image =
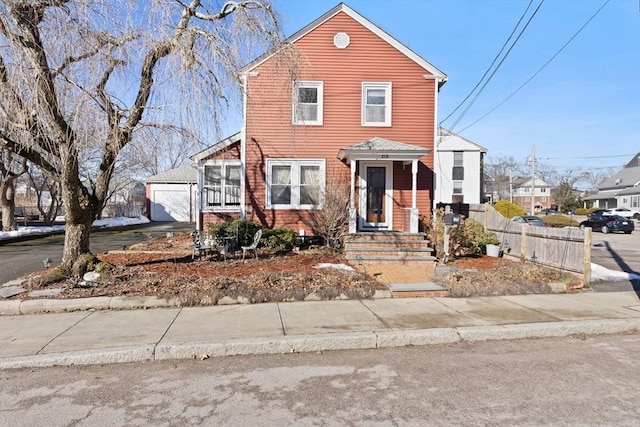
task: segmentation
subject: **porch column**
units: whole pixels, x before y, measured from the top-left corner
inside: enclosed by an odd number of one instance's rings
[[[410,233],[417,233],[419,229],[419,218],[417,206],[417,181],[418,163],[417,159],[412,159],[412,206],[410,216]]]
[[[355,182],[356,166],[356,162],[353,158],[350,161],[350,194],[349,217],[349,233],[356,233],[357,229],[356,213],[355,204]]]

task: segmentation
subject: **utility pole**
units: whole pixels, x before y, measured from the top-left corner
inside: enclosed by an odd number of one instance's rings
[[[533,145],[531,154],[530,158],[532,167],[532,177],[531,190],[532,188],[531,195],[531,215],[534,215],[535,203],[535,179],[536,181],[535,172],[535,145]]]

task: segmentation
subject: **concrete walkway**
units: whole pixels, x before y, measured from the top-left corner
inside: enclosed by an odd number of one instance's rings
[[[640,301],[635,292],[613,292],[609,293],[592,293],[461,298],[421,298],[302,302],[179,308],[174,307],[131,310],[97,310],[86,300],[40,300],[40,310],[46,304],[51,304],[51,309],[69,312],[6,315],[20,312],[20,301],[4,301],[0,306],[0,345],[0,369],[80,364],[92,364],[231,355],[303,352],[342,349],[366,349],[399,346],[452,343],[456,342],[640,331]]]

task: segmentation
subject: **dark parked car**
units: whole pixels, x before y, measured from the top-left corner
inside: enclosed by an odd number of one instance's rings
[[[597,217],[605,215],[610,215],[610,210],[606,209],[599,209],[587,214],[587,216],[589,219],[593,217]]]
[[[550,209],[543,209],[545,210],[541,211],[545,213],[545,215],[551,215],[560,214],[560,213],[557,209],[553,209],[549,208]]]
[[[599,230],[603,233],[615,232],[616,231],[631,234],[634,229],[634,223],[632,219],[627,218],[615,215],[601,215],[589,217],[589,219],[580,223],[580,228],[590,227],[594,230]]]
[[[525,223],[532,226],[548,226],[548,224],[538,217],[537,216],[527,215],[523,215],[521,216],[516,216],[512,218],[513,221],[519,223],[523,224]]]

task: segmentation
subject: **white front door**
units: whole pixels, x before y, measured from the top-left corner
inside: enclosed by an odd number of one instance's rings
[[[393,224],[392,217],[393,208],[392,191],[393,187],[392,182],[392,163],[388,162],[362,162],[360,170],[360,185],[359,228],[365,230],[390,230]]]

